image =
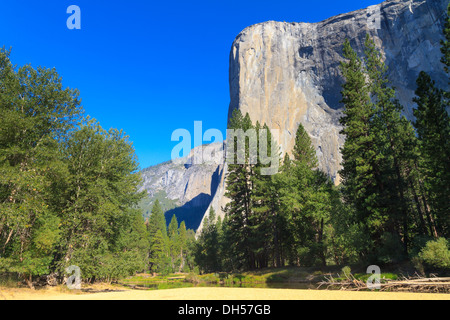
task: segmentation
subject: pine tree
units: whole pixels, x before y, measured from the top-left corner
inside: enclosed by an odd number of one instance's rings
[[[377,248],[377,258],[386,261],[393,261],[407,256],[410,238],[418,234],[427,234],[427,222],[432,231],[433,218],[429,213],[426,203],[428,200],[421,189],[422,174],[418,168],[420,156],[417,139],[411,124],[401,113],[403,109],[396,97],[395,91],[389,84],[387,77],[387,68],[372,39],[366,36],[364,64],[357,56],[347,40],[344,46],[344,56],[347,60],[340,65],[345,79],[342,92],[345,109],[341,122],[344,126],[342,133],[346,135],[346,141],[342,150],[343,160],[343,168],[341,172],[343,179],[343,192],[345,202],[353,205],[357,224],[362,223]],[[402,242],[403,254],[398,250]]]
[[[381,178],[381,170],[379,166],[380,156],[375,147],[378,137],[375,136],[371,122],[375,113],[375,109],[371,101],[369,89],[366,82],[366,77],[362,61],[353,50],[348,39],[344,42],[343,50],[345,61],[341,63],[341,71],[345,81],[342,87],[342,102],[344,106],[343,117],[339,120],[343,127],[341,132],[346,139],[342,150],[342,168],[339,173],[342,179],[344,202],[354,207],[354,211],[357,216],[356,220],[361,222],[366,229],[366,233],[372,234],[372,238],[381,237],[383,223],[386,219],[387,213],[378,201],[385,193],[385,187]],[[372,248],[367,248],[368,252]]]
[[[217,272],[221,270],[221,266],[219,254],[220,251],[219,226],[217,223],[214,209],[211,206],[208,216],[205,218],[202,230],[200,234],[197,242],[196,255],[196,261],[202,270],[206,272]]]
[[[179,254],[180,249],[179,236],[178,223],[177,219],[175,215],[173,215],[168,227],[168,245],[169,251],[168,253],[170,257],[172,270],[175,271],[176,266],[180,264],[181,258]]]
[[[149,258],[150,270],[155,271],[161,273],[166,273],[168,269],[168,265],[167,250],[166,241],[164,238],[162,231],[158,229],[154,236],[150,246],[150,250],[151,254]]]
[[[294,148],[293,149],[294,162],[297,164],[304,164],[307,168],[312,169],[318,166],[318,162],[316,152],[311,142],[311,139],[301,123],[300,123],[296,132]]]
[[[148,222],[148,228],[150,247],[149,258],[150,256],[150,270],[157,269],[159,265],[155,265],[154,261],[162,262],[161,258],[158,252],[153,251],[154,246],[156,241],[161,242],[162,240],[162,244],[157,242],[158,249],[162,246],[164,247],[164,253],[167,254],[165,250],[167,246],[168,239],[165,216],[158,199],[157,199],[153,205],[150,216]],[[161,235],[161,239],[157,239],[156,236],[159,231]]]
[[[226,178],[227,186],[225,196],[231,200],[225,207],[225,211],[228,218],[228,224],[230,231],[234,236],[229,238],[234,242],[229,243],[231,251],[236,252],[235,265],[239,268],[255,269],[255,259],[252,251],[250,245],[251,230],[250,225],[250,219],[252,212],[251,204],[252,184],[251,178],[253,171],[250,156],[250,144],[253,142],[244,137],[244,143],[239,143],[239,138],[231,137],[227,137],[228,154],[234,153],[234,158],[228,166],[228,173]],[[250,118],[247,113],[244,118],[238,109],[234,109],[228,128],[232,130],[240,130],[244,133],[253,128]],[[235,146],[233,150],[230,150],[231,146]],[[244,155],[240,159],[239,155]],[[234,143],[231,139],[235,139]]]
[[[221,225],[223,229],[219,230],[221,235],[219,245],[219,250],[221,254],[221,262],[222,270],[225,271],[230,272],[238,270],[238,265],[240,264],[240,252],[237,252],[236,247],[232,245],[235,244],[234,233],[231,227],[230,221],[228,215],[225,215]],[[236,259],[237,256],[239,259]]]
[[[401,114],[403,108],[397,100],[395,90],[389,84],[387,77],[387,68],[380,53],[377,49],[373,40],[367,34],[365,44],[365,62],[368,78],[368,84],[374,106],[376,112],[372,122],[373,131],[377,138],[375,146],[378,151],[379,157],[380,177],[385,187],[385,192],[380,199],[382,205],[386,206],[388,214],[386,224],[386,231],[403,235],[404,254],[407,254],[410,218],[413,216],[408,198],[410,174],[412,170],[413,159],[414,155],[407,148],[415,144],[414,128]]]
[[[158,199],[156,199],[153,205],[150,216],[148,222],[149,234],[150,238],[154,235],[156,234],[157,230],[161,230],[163,237],[167,237],[167,225],[163,210]]]
[[[252,205],[252,214],[249,220],[249,224],[251,227],[251,245],[257,268],[263,268],[268,266],[272,257],[274,261],[273,265],[281,266],[280,237],[280,228],[278,216],[279,208],[279,194],[274,179],[275,172],[271,170],[268,175],[264,169],[267,165],[262,162],[264,158],[270,159],[272,168],[279,168],[280,159],[278,153],[272,155],[273,150],[280,150],[266,123],[262,126],[257,122],[255,127],[258,139],[258,159],[257,164],[253,167],[252,182],[252,193],[251,197]]]
[[[188,242],[186,226],[184,221],[183,220],[180,224],[179,231],[178,230],[179,235],[178,242],[179,242],[178,246],[180,259],[181,259],[179,269],[180,272],[183,272],[186,262],[186,254],[188,253],[187,246],[187,240]]]
[[[449,198],[450,200],[450,118],[445,108],[444,95],[443,91],[437,88],[434,82],[428,74],[421,72],[417,80],[416,98],[413,98],[418,107],[414,110],[414,115],[417,119],[414,123],[420,143],[420,147],[422,158],[420,166],[425,177],[425,188],[429,196],[429,202],[432,208],[432,213],[435,217],[439,234],[448,236],[450,223],[449,219],[450,215]]]
[[[137,272],[142,272],[147,271],[148,265],[148,254],[149,250],[148,233],[141,210],[132,209],[124,211],[119,223],[115,223],[115,234],[117,235],[111,247],[111,259],[109,267],[110,271],[107,276],[109,280],[122,278],[128,276],[133,275]]]
[[[318,163],[316,153],[309,136],[302,124],[299,124],[296,134],[295,143],[293,151],[294,160],[290,161],[289,156],[285,156],[285,159],[280,176],[282,183],[280,183],[281,211],[285,213],[282,220],[286,225],[290,239],[287,239],[291,264],[302,265],[326,265],[325,227],[328,223],[331,210],[331,203],[330,198],[332,187],[331,180],[321,171],[316,168]]]

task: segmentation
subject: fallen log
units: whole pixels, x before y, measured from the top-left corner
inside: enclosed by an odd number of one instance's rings
[[[397,280],[381,279],[380,287],[379,291],[402,291],[419,292],[450,293],[450,278],[440,277],[434,277],[430,278],[418,278],[410,279],[406,278],[403,280]],[[336,280],[330,275],[325,281],[319,282],[318,290],[323,286],[327,286],[327,289],[338,288],[341,290],[355,291],[364,290],[369,290],[366,283],[357,279],[352,275],[348,275],[346,280]]]

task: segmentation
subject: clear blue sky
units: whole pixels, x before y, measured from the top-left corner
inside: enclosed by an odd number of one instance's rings
[[[247,26],[270,20],[294,22],[317,22],[338,14],[360,9],[381,2],[381,0],[329,0],[313,1],[267,0],[145,1],[58,0],[54,1],[3,1],[0,5],[0,46],[12,47],[12,62],[18,65],[29,64],[33,66],[55,67],[63,79],[64,87],[79,88],[85,113],[97,119],[104,128],[122,128],[133,142],[142,168],[170,159],[171,150],[178,142],[171,142],[171,133],[178,128],[184,128],[193,132],[194,121],[203,121],[203,129],[216,128],[225,133],[229,99],[228,73],[230,48],[235,37]],[[81,30],[69,30],[66,26],[66,21],[70,15],[65,12],[70,5],[78,5],[81,10]]]

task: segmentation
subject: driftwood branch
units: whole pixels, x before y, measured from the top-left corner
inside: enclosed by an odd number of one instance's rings
[[[404,291],[415,292],[450,293],[450,277],[432,277],[426,278],[417,276],[413,278],[408,278],[404,277],[400,280],[381,279],[380,287],[379,291]],[[325,280],[319,283],[318,289],[325,286],[328,289],[336,289],[352,291],[368,290],[367,284],[364,282],[355,278],[352,274],[344,276],[347,278],[343,280],[337,280],[331,275],[325,278]]]

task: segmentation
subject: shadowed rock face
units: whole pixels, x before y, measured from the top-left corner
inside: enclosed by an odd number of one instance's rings
[[[340,93],[342,81],[339,69],[339,65],[342,60],[342,45],[345,39],[349,38],[354,49],[362,54],[366,32],[370,34],[385,57],[389,70],[388,76],[393,86],[397,88],[399,101],[405,106],[405,115],[411,120],[416,77],[421,70],[429,72],[441,87],[446,87],[447,81],[440,60],[440,43],[448,0],[391,0],[370,8],[336,16],[319,23],[288,23],[271,21],[250,26],[241,32],[234,41],[231,49],[229,70],[230,98],[229,117],[235,108],[239,108],[243,114],[248,112],[253,122],[267,123],[270,128],[280,130],[279,142],[283,152],[291,152],[298,123],[302,123],[309,134],[315,147],[321,168],[338,184],[341,158],[340,151],[345,139],[338,133],[341,129],[338,120],[341,115]]]
[[[139,191],[147,191],[147,197],[142,201],[141,206],[145,216],[149,216],[150,212],[155,200],[159,199],[163,208],[168,224],[174,213],[177,217],[178,222],[185,221],[187,228],[196,230],[200,223],[218,188],[219,183],[222,179],[223,165],[219,163],[201,164],[195,164],[194,155],[203,152],[204,146],[200,146],[193,149],[187,158],[182,159],[179,161],[170,161],[144,169],[141,173],[143,181]],[[214,143],[209,146],[219,150],[222,148],[222,143]]]

